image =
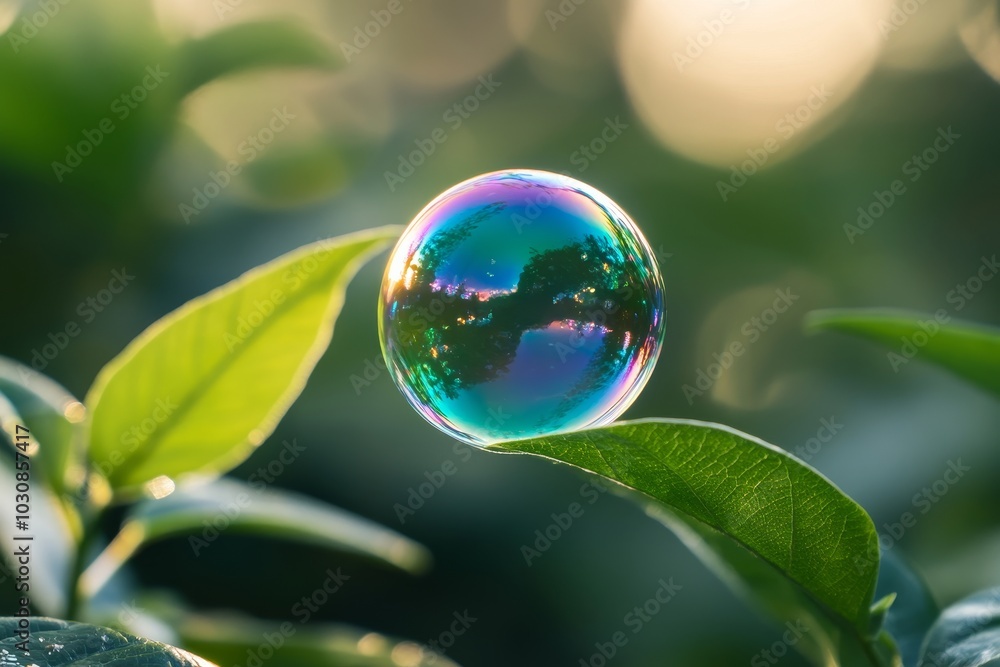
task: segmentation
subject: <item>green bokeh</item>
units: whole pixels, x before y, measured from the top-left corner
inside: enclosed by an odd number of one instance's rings
[[[554,32],[544,20],[501,58],[486,58],[494,43],[467,45],[453,1],[412,3],[357,55],[340,49],[386,2],[250,4],[219,16],[211,9],[206,34],[270,15],[318,37],[341,67],[331,72],[301,40],[262,37],[188,44],[144,1],[72,0],[16,51],[9,35],[45,3],[27,2],[0,41],[0,288],[4,301],[0,353],[37,366],[82,397],[98,370],[143,329],[172,308],[291,248],[348,231],[408,221],[439,192],[475,174],[516,166],[566,172],[599,188],[630,213],[661,257],[668,311],[666,345],[650,384],[625,416],[694,418],[726,423],[797,452],[864,506],[895,551],[914,561],[943,605],[1000,579],[996,566],[1000,412],[995,399],[919,359],[894,371],[882,349],[842,335],[805,336],[802,319],[813,308],[890,306],[932,312],[942,307],[965,320],[1000,325],[1000,280],[985,283],[971,299],[957,292],[1000,247],[999,84],[967,57],[941,58],[918,68],[878,66],[798,154],[758,172],[724,202],[716,184],[731,172],[692,161],[660,145],[631,106],[609,48],[618,26],[603,3],[584,3]],[[196,558],[184,540],[157,543],[136,560],[143,584],[172,589],[194,606],[238,609],[279,620],[337,564],[355,576],[317,615],[422,641],[438,639],[457,610],[478,619],[446,654],[463,665],[578,664],[623,626],[623,617],[670,576],[685,587],[612,661],[623,666],[746,664],[783,633],[740,602],[670,534],[629,504],[603,493],[591,504],[584,480],[563,467],[466,450],[423,422],[405,402],[380,364],[375,303],[383,266],[375,260],[351,284],[331,348],[275,434],[232,476],[244,479],[277,456],[283,439],[296,438],[308,451],[275,482],[390,526],[428,546],[437,560],[431,573],[418,579],[312,550],[228,535]],[[852,243],[845,229],[897,179],[907,179],[903,165],[949,127],[961,137]],[[234,174],[227,172],[227,152],[241,154],[226,125],[262,128],[286,103],[298,117]],[[466,47],[472,75],[406,77],[424,62],[403,62],[415,43],[431,54]],[[235,71],[229,98],[247,117],[201,119],[206,91],[186,92],[214,75]],[[585,514],[528,567],[520,550],[573,502],[585,502]],[[107,117],[115,127],[61,182],[52,166]],[[171,73],[122,119],[111,106],[159,65]],[[684,394],[735,340],[747,348],[703,395]],[[960,457],[972,471],[929,506],[914,501]],[[399,508],[448,460],[458,470],[411,514]],[[579,153],[616,117],[627,127],[591,162]],[[435,149],[400,182],[386,176],[430,137]],[[491,75],[500,84],[466,118],[453,110]],[[102,302],[113,271],[124,269],[136,278],[107,304]],[[776,290],[790,290],[797,299],[769,325]],[[905,511],[919,517],[897,540],[889,530]],[[462,10],[492,22],[493,4],[482,1]],[[186,225],[180,204],[195,205],[200,191],[207,203]],[[577,60],[547,58],[553,43]],[[781,664],[803,664],[791,654]]]

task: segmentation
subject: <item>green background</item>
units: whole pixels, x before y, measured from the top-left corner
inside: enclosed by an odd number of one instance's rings
[[[481,172],[518,166],[567,172],[599,188],[628,210],[661,256],[668,308],[666,342],[653,378],[626,417],[686,417],[726,423],[799,453],[865,507],[896,552],[912,559],[942,604],[999,580],[997,401],[938,369],[914,361],[894,372],[881,348],[834,334],[806,336],[801,321],[813,307],[898,306],[1000,324],[1000,281],[991,281],[957,313],[947,295],[1000,249],[999,86],[997,56],[972,54],[959,37],[995,4],[928,0],[899,29],[880,36],[857,83],[829,84],[839,95],[724,202],[717,187],[738,160],[712,157],[707,135],[744,157],[762,143],[732,144],[733,127],[761,112],[749,102],[708,107],[682,155],[637,103],[636,88],[678,77],[669,55],[638,84],[620,76],[633,39],[627,14],[643,3],[409,0],[348,63],[343,48],[386,2],[122,3],[75,0],[59,8],[26,44],[10,40],[45,3],[0,3],[0,286],[4,308],[0,352],[26,363],[71,322],[81,330],[43,369],[81,397],[100,368],[154,320],[186,301],[295,246],[343,232],[408,221],[441,190]],[[779,639],[782,632],[735,598],[676,538],[619,498],[603,495],[591,506],[576,472],[539,461],[467,451],[422,421],[375,363],[380,358],[374,311],[385,256],[366,267],[352,285],[330,349],[277,431],[233,476],[245,479],[277,456],[287,438],[308,448],[276,481],[395,528],[429,546],[437,560],[430,574],[416,579],[317,550],[227,535],[195,558],[185,539],[156,544],[136,560],[143,584],[171,589],[197,607],[242,609],[279,622],[338,565],[353,578],[317,615],[423,641],[435,639],[465,609],[477,620],[446,654],[464,665],[577,664],[624,626],[623,617],[671,577],[684,589],[612,659],[618,665],[742,664]],[[181,47],[190,38],[262,18],[288,20],[312,32],[340,63],[333,68],[249,69],[184,94],[212,76],[197,69],[212,58]],[[782,46],[782,32],[748,31],[759,20],[783,28],[781,1],[761,2],[746,9],[728,1],[699,5],[689,26],[660,25],[666,43],[731,9],[736,17],[689,68],[724,67],[733,54],[757,63],[757,77],[723,83],[749,100],[755,90],[791,113],[810,95],[753,54]],[[296,117],[187,225],[180,209],[231,159],[246,160],[240,144],[284,107]],[[585,513],[529,568],[520,550],[573,502],[584,502]],[[50,165],[107,116],[116,129],[60,183]],[[450,459],[458,471],[402,526],[393,507]],[[748,345],[710,390],[688,402],[683,390],[734,340]],[[844,229],[897,178],[907,190],[852,244]],[[159,63],[170,73],[126,119],[116,116],[112,103]],[[904,172],[905,164],[949,126],[961,137],[915,182]],[[439,127],[446,138],[407,179],[389,189],[385,175]],[[772,305],[777,289],[789,289],[800,298],[753,342],[740,330]],[[960,458],[971,470],[925,512],[913,499]],[[80,304],[99,293],[122,266],[136,279],[91,320]],[[221,46],[223,54],[295,53],[303,42],[255,39]],[[598,137],[610,117],[628,126],[594,161],[582,160],[580,148]],[[460,123],[447,111],[476,91],[481,75],[501,84]],[[662,112],[698,103],[689,87],[665,91]],[[807,448],[825,418],[843,426],[818,452]],[[807,47],[792,40],[782,58],[795,65],[814,61]],[[919,518],[897,541],[886,528],[908,510]],[[846,37],[829,58],[857,59],[864,47]]]

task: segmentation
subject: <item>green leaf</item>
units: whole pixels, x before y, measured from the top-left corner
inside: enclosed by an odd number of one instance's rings
[[[76,548],[75,525],[69,521],[77,517],[68,514],[65,507],[48,487],[30,482],[30,511],[24,529],[18,529],[18,515],[16,499],[18,481],[14,475],[24,470],[17,470],[14,458],[3,456],[0,465],[0,536],[5,547],[1,550],[6,567],[3,573],[13,585],[20,564],[15,552],[27,547],[30,560],[30,599],[37,608],[48,613],[60,613],[66,608],[72,564]],[[10,416],[16,422],[24,423],[4,397],[0,394],[0,410]],[[31,541],[17,539],[31,536]],[[5,428],[3,438],[10,436]]]
[[[783,622],[796,622],[807,628],[797,646],[819,665],[839,658],[843,664],[887,664],[869,633],[870,612],[878,569],[877,535],[868,514],[823,476],[778,448],[724,426],[693,421],[660,419],[617,423],[607,427],[490,445],[491,451],[530,454],[572,465],[620,484],[622,493],[646,508],[648,513],[674,529],[684,541],[737,588],[748,593]]]
[[[210,662],[180,649],[106,628],[41,617],[28,617],[27,640],[19,632],[19,622],[26,619],[3,617],[0,621],[0,644],[6,665],[22,667],[214,667]],[[26,653],[18,647],[27,647]]]
[[[131,508],[118,535],[84,574],[84,593],[93,596],[125,561],[147,544],[171,537],[191,535],[189,542],[195,555],[208,548],[220,534],[227,532],[249,534],[312,544],[338,551],[354,553],[414,573],[422,571],[429,564],[430,556],[425,548],[389,529],[340,509],[291,492],[261,489],[228,479],[220,479],[207,484],[185,485],[160,500],[148,500],[138,503]]]
[[[280,648],[274,651],[280,658],[282,667],[401,667],[458,667],[455,663],[412,642],[396,640],[379,634],[350,627],[329,624],[301,626],[300,620],[266,623],[235,615],[198,615],[187,617],[175,625],[185,646],[224,665],[239,665],[248,662],[248,654],[260,656],[262,649],[266,653],[271,644],[262,644],[262,637],[271,637],[274,644],[281,642]]]
[[[888,359],[893,368],[898,368],[912,357],[937,363],[978,386],[995,393],[1000,393],[1000,329],[952,319],[946,314],[940,318],[948,317],[944,325],[936,320],[934,315],[887,309],[844,309],[816,311],[810,314],[807,320],[807,328],[814,331],[835,330],[867,338],[890,348]]]
[[[904,666],[913,667],[917,664],[920,648],[927,633],[939,613],[938,607],[923,581],[902,558],[890,550],[882,550],[881,555],[879,575],[875,596],[879,598],[883,596],[894,595],[895,599],[884,618],[884,629],[896,640]]]
[[[189,41],[181,45],[177,54],[179,70],[183,78],[180,84],[182,91],[190,92],[217,78],[256,68],[279,67],[308,67],[331,68],[339,62],[333,51],[317,36],[296,24],[288,22],[267,21],[263,22],[245,22],[221,29],[202,38]]]
[[[303,388],[312,369],[329,344],[347,283],[364,261],[383,249],[399,232],[396,227],[385,227],[313,243],[284,255],[187,304],[153,324],[100,372],[85,401],[90,413],[90,456],[115,490],[130,489],[161,476],[169,477],[195,472],[216,476],[242,462],[271,432]]]
[[[338,148],[329,141],[318,140],[314,138],[310,143],[278,146],[245,166],[243,177],[256,194],[269,204],[287,206],[309,204],[327,197],[343,186],[349,177],[349,168],[345,160],[339,153]]]
[[[887,619],[887,617],[896,599],[897,595],[893,592],[881,597],[871,606],[870,612],[868,636],[876,636],[882,631]]]
[[[994,588],[970,596],[946,609],[935,623],[927,637],[921,656],[919,667],[977,667],[986,666],[995,667],[1000,665],[1000,588]]]
[[[69,490],[76,490],[83,481],[85,472],[79,450],[82,440],[82,424],[85,413],[82,403],[56,382],[26,366],[8,358],[0,357],[0,393],[7,398],[11,407],[16,411],[18,422],[30,429],[32,441],[38,445],[38,451],[32,462],[57,494]],[[6,429],[13,419],[11,412],[4,410],[0,403],[0,420]]]

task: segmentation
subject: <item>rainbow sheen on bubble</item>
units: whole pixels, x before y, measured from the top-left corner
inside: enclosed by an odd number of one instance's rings
[[[509,170],[482,175],[448,189],[422,210],[406,229],[391,256],[382,285],[378,330],[388,370],[409,402],[430,424],[475,447],[503,440],[531,437],[610,423],[630,405],[648,380],[662,345],[665,321],[662,277],[646,240],[630,218],[609,198],[588,185],[563,175],[529,170]]]

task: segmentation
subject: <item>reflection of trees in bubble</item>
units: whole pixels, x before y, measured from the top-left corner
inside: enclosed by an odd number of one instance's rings
[[[606,238],[589,235],[559,248],[538,252],[532,250],[514,289],[479,291],[463,283],[451,284],[438,271],[484,219],[504,205],[492,204],[477,211],[452,229],[437,235],[421,249],[418,260],[405,269],[414,273],[395,293],[395,324],[390,330],[422,400],[429,401],[433,394],[457,398],[462,390],[499,378],[514,361],[523,332],[545,329],[556,323],[579,336],[601,335],[600,347],[593,352],[581,377],[567,392],[556,413],[567,414],[591,392],[612,382],[652,328],[649,309],[643,298],[641,270],[635,258],[627,258]],[[557,374],[564,360],[553,351]]]

